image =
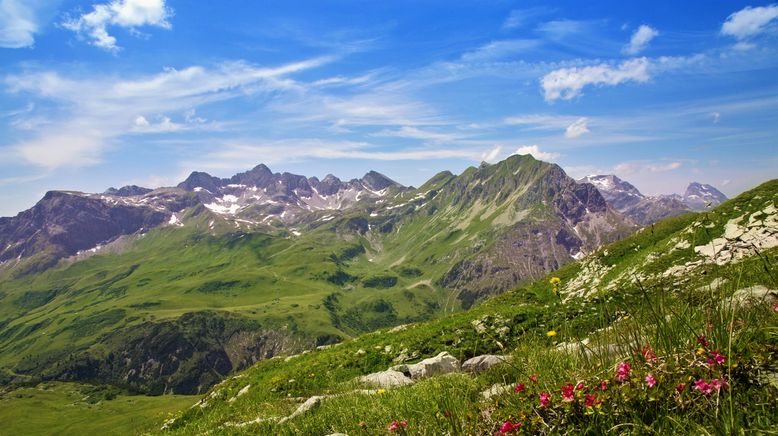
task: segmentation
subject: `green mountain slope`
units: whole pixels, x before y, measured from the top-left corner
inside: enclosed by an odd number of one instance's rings
[[[20,274],[12,267],[0,271],[0,372],[3,383],[33,383],[39,380],[83,381],[112,384],[144,393],[200,393],[231,372],[268,357],[330,344],[379,328],[430,319],[469,306],[482,297],[532,281],[604,243],[621,238],[634,228],[609,208],[593,186],[576,184],[558,166],[540,162],[529,156],[514,156],[501,163],[472,168],[457,176],[442,173],[417,190],[389,189],[387,197],[366,199],[346,209],[311,212],[293,227],[240,221],[196,205],[179,211],[168,225],[117,240],[90,257],[84,254],[62,260],[56,267],[34,274]]]
[[[560,285],[546,278],[487,300],[469,310],[430,321],[372,333],[335,346],[300,355],[263,361],[217,385],[196,405],[164,424],[163,430],[177,434],[205,433],[214,434],[382,434],[394,421],[407,423],[407,434],[494,434],[507,422],[520,422],[529,433],[609,432],[645,433],[733,433],[770,430],[778,424],[777,367],[778,290],[763,295],[761,289],[778,289],[775,267],[778,255],[778,179],[743,194],[712,211],[668,219],[597,251],[581,262],[570,264],[553,273]],[[418,380],[410,385],[376,392],[356,378],[401,363],[415,362],[442,352],[448,352],[459,361],[489,353],[512,356],[512,361],[475,375],[459,374]],[[540,404],[539,393],[549,393],[548,406]],[[313,409],[294,414],[303,404],[313,404]],[[744,295],[761,296],[750,301]]]

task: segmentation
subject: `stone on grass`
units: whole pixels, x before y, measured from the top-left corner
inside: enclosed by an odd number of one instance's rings
[[[359,381],[381,388],[389,388],[411,384],[414,382],[402,372],[391,370],[378,372],[359,377]]]
[[[467,360],[462,365],[462,370],[467,372],[480,373],[485,371],[497,365],[511,360],[511,356],[493,355],[480,355]]]
[[[440,352],[437,356],[426,359],[414,364],[402,365],[396,367],[404,367],[412,379],[417,379],[456,372],[461,368],[458,360],[447,352]]]

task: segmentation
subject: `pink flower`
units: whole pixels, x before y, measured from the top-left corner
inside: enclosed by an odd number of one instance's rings
[[[778,303],[774,303],[772,306],[772,309],[776,312],[778,312]]]
[[[390,425],[388,428],[388,431],[393,433],[394,432],[400,429],[404,429],[408,426],[407,421],[402,421],[398,422],[397,420],[394,420]]]
[[[713,360],[720,365],[723,365],[726,361],[726,357],[717,350],[710,353]],[[712,366],[710,363],[708,364]]]
[[[710,346],[708,341],[704,335],[701,335],[697,337],[697,343],[704,347]]]
[[[539,395],[540,404],[543,408],[548,407],[551,398],[551,394],[547,392],[541,392]]]
[[[617,377],[616,375],[617,380],[622,382],[626,381],[629,377],[631,372],[631,366],[628,362],[623,362],[618,364],[617,369]]]
[[[583,382],[579,382],[575,387],[576,392],[577,391],[581,390],[585,388],[585,384]]]
[[[601,400],[597,400],[596,395],[590,394],[586,394],[585,397],[585,406],[588,407],[594,407],[599,405],[603,402]]]
[[[519,393],[523,391],[525,389],[525,385],[522,383],[520,383],[515,386],[514,391],[515,393]]]
[[[567,402],[573,401],[574,399],[574,388],[572,384],[568,384],[568,385],[562,387],[561,391],[562,391],[563,400]]]
[[[530,377],[530,380],[533,382],[537,382],[538,379],[536,374],[532,374]]]
[[[508,420],[503,423],[498,432],[500,434],[505,434],[510,433],[517,430],[521,427],[522,423],[518,422],[514,423],[509,420]]]
[[[602,380],[600,384],[600,390],[602,391],[606,391],[607,389],[607,382],[606,380]]]
[[[729,385],[725,378],[722,377],[721,379],[712,379],[710,383],[710,386],[718,392],[722,389],[728,389]]]
[[[645,376],[645,380],[647,384],[648,388],[651,388],[657,385],[657,381],[653,375],[654,374],[649,373]]]
[[[701,379],[694,381],[695,386],[694,387],[694,388],[700,391],[704,394],[706,395],[710,395],[713,391],[713,386]]]

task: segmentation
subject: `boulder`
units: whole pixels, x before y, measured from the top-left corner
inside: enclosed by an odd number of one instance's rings
[[[382,388],[389,388],[411,384],[414,382],[404,374],[404,373],[390,369],[386,371],[378,372],[359,377],[359,381],[370,385]]]
[[[462,365],[462,370],[467,372],[480,373],[486,371],[494,366],[511,360],[511,356],[491,355],[480,355],[467,360]]]
[[[434,357],[426,359],[414,364],[400,365],[392,368],[397,368],[402,372],[410,375],[411,379],[417,379],[456,372],[461,368],[458,360],[447,352],[442,352]]]
[[[775,304],[778,300],[778,291],[769,289],[761,285],[756,285],[747,288],[741,289],[735,292],[730,300],[731,304],[736,307],[749,307],[755,304]]]
[[[279,425],[294,418],[318,407],[323,399],[327,398],[327,396],[313,396],[309,398],[302,404],[290,415],[279,420]]]

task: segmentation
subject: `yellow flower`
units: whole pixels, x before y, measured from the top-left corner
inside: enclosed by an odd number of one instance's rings
[[[696,354],[700,356],[704,355],[706,352],[704,348],[701,347],[697,349]]]
[[[547,332],[547,337],[553,337],[557,335],[557,332],[553,330],[551,330]]]
[[[387,391],[385,389],[381,388],[382,389],[378,389],[377,393],[379,394],[383,394]]]
[[[555,286],[559,285],[561,283],[561,279],[558,277],[552,277],[549,281],[549,283]]]

